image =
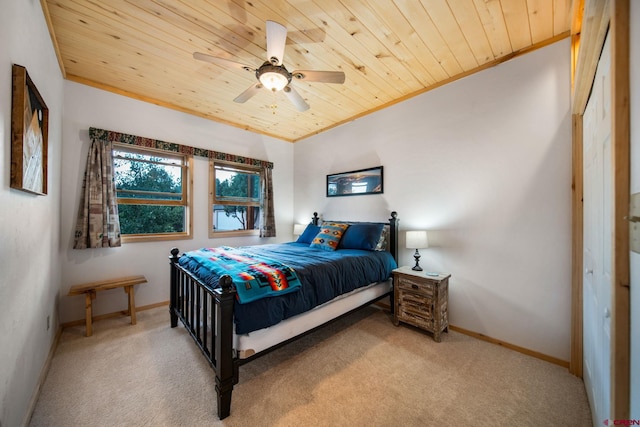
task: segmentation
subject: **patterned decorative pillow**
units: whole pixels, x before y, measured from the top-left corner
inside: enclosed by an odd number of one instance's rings
[[[329,251],[333,251],[337,249],[340,240],[345,230],[350,226],[344,223],[327,222],[322,224],[318,233],[310,245],[310,247]]]

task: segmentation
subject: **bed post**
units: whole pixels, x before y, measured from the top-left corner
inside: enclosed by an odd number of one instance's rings
[[[231,399],[234,382],[233,332],[233,313],[234,303],[236,296],[236,291],[232,286],[232,278],[228,275],[222,275],[219,280],[220,288],[214,289],[214,295],[217,307],[215,323],[218,329],[215,338],[216,386],[218,413],[220,420],[225,418],[230,415]]]
[[[178,321],[178,317],[176,313],[177,306],[178,278],[178,272],[174,265],[178,262],[179,249],[175,247],[171,249],[170,264],[171,271],[170,274],[170,304],[169,306],[171,322],[171,327],[173,328],[177,327]]]
[[[313,215],[312,220],[312,224],[318,226],[320,221],[320,219],[317,212],[314,212]]]
[[[398,259],[398,236],[399,220],[397,217],[397,212],[392,210],[391,214],[391,218],[389,219],[390,227],[389,250],[392,255],[397,263]],[[393,289],[389,295],[390,310],[393,315],[395,307],[394,295],[395,291]]]
[[[398,233],[399,219],[397,219],[397,215],[398,215],[396,211],[392,211],[390,220],[389,218],[390,228],[390,233],[389,250],[393,256],[396,261],[398,261]]]

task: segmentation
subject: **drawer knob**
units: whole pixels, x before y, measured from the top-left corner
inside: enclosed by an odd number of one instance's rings
[[[419,290],[419,286],[415,284],[412,284],[412,288],[417,290],[418,288]]]

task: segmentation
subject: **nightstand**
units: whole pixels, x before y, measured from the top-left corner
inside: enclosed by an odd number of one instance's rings
[[[400,321],[433,333],[433,337],[436,342],[441,342],[441,332],[448,332],[448,282],[450,275],[446,274],[439,274],[435,276],[428,275],[423,271],[415,271],[407,266],[393,270],[394,298],[394,325],[398,326]]]

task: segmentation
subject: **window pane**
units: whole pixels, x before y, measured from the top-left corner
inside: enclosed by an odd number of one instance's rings
[[[164,155],[160,154],[148,154],[139,152],[136,150],[145,150],[136,147],[131,147],[130,150],[113,148],[113,156],[117,157],[131,160],[148,161],[156,162],[168,165],[175,165],[179,166],[182,162],[181,157],[177,156]]]
[[[260,177],[258,173],[251,172],[227,167],[215,166],[216,194],[216,198],[221,199],[246,199],[254,201],[258,201],[260,193]]]
[[[186,208],[181,206],[145,205],[120,204],[118,205],[120,221],[121,234],[145,234],[168,233],[176,233],[185,231],[185,218]]]
[[[184,154],[153,150],[145,147],[114,143],[112,153],[114,168],[114,180],[116,187],[121,230],[124,241],[151,240],[163,240],[178,235],[190,235],[189,212],[190,207],[188,190],[190,186],[189,171],[191,163],[190,156]]]
[[[258,223],[260,208],[256,206],[241,206],[219,205],[213,205],[213,222],[212,226],[214,231],[226,231],[249,230],[257,230],[259,226]]]
[[[174,200],[182,200],[182,168],[180,164],[175,164],[175,159],[147,156],[135,153],[114,152],[114,154],[125,155],[126,158],[114,157],[115,184],[118,191],[117,197],[145,199]]]

